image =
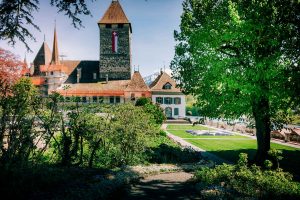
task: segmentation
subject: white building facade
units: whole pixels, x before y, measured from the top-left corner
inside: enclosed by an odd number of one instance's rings
[[[176,87],[176,83],[167,73],[163,72],[161,72],[161,73],[150,86],[150,88],[152,95],[152,102],[155,103],[159,104],[164,111],[165,114],[168,119],[175,119],[184,118],[186,113],[186,101],[185,96],[180,89]]]

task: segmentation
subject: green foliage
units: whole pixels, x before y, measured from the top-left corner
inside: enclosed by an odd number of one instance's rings
[[[137,163],[141,160],[146,147],[149,141],[153,137],[158,133],[158,129],[151,123],[151,119],[149,115],[144,112],[143,108],[136,107],[131,104],[124,104],[113,107],[112,115],[113,117],[110,122],[110,130],[104,139],[106,144],[107,149],[106,149],[109,154],[110,150],[114,156],[112,157],[114,158],[110,164],[115,166],[126,165],[132,165]]]
[[[149,98],[139,98],[136,103],[136,106],[142,106],[145,112],[151,115],[151,120],[153,123],[158,125],[161,126],[162,124],[166,119],[166,117],[162,108],[157,104],[153,104]]]
[[[187,106],[186,109],[186,114],[192,116],[199,116],[200,112],[199,114],[199,108],[198,108],[194,106]]]
[[[31,83],[29,79],[22,78],[15,84],[11,86],[10,90],[10,94],[6,96],[0,96],[0,118],[1,122],[0,129],[0,144],[1,148],[0,159],[0,166],[21,165],[19,166],[25,165],[29,160],[31,154],[34,150],[35,138],[39,136],[38,132],[35,129],[34,121],[35,119],[33,109],[34,105],[38,105],[39,100],[37,97],[37,92],[35,88]]]
[[[255,165],[248,166],[247,155],[245,154],[240,154],[240,158],[237,165],[229,165],[225,164],[217,166],[213,169],[205,168],[200,170],[196,172],[195,176],[197,180],[202,183],[201,188],[203,191],[213,186],[218,187],[221,192],[222,198],[226,199],[230,199],[238,197],[246,198],[247,197],[252,197],[260,199],[296,199],[300,197],[300,183],[292,181],[292,175],[279,169],[273,171],[269,169],[263,170]]]
[[[173,72],[173,77],[180,83],[179,85],[186,93],[194,95],[197,99],[197,105],[200,109],[201,114],[210,117],[236,118],[245,115],[255,119],[258,139],[258,150],[257,159],[261,164],[265,158],[270,147],[270,121],[281,123],[286,122],[287,109],[296,107],[299,103],[300,79],[299,56],[300,37],[299,26],[300,22],[297,14],[300,7],[300,1],[278,0],[247,1],[241,0],[227,0],[223,1],[213,0],[185,0],[183,4],[183,13],[181,19],[180,32],[175,32],[175,38],[177,42],[175,56],[172,62],[171,68]],[[280,112],[281,117],[274,117]]]
[[[142,97],[143,98],[139,98],[136,102],[135,106],[145,106],[146,104],[150,104],[151,102],[150,98]]]

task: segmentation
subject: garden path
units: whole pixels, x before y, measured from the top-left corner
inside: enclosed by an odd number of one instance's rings
[[[165,200],[170,199],[179,200],[200,199],[199,194],[197,194],[194,184],[191,180],[193,174],[184,172],[175,172],[171,173],[166,173],[154,175],[147,176],[136,184],[132,185],[128,193],[121,199],[126,200],[135,200],[139,199],[148,200],[152,199],[159,200]]]

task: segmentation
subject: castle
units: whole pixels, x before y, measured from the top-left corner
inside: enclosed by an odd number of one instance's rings
[[[73,96],[79,97],[83,103],[106,103],[115,104],[135,101],[141,97],[151,98],[153,102],[158,103],[165,111],[167,118],[180,118],[185,116],[185,96],[180,89],[176,87],[176,83],[167,73],[163,72],[148,86],[143,79],[138,70],[132,73],[131,60],[131,41],[132,27],[120,4],[117,0],[112,0],[111,4],[99,22],[98,25],[100,32],[100,43],[99,60],[95,61],[85,60],[60,60],[56,28],[54,30],[54,35],[53,48],[52,53],[46,42],[44,41],[33,62],[31,79],[34,85],[38,87],[43,97],[47,96],[53,92],[57,92],[64,96],[67,102]]]

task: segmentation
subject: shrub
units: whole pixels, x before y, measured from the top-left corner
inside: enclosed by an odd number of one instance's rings
[[[143,98],[139,98],[136,103],[136,106],[142,106],[145,112],[149,114],[152,122],[157,125],[161,126],[162,124],[166,119],[166,117],[164,113],[162,108],[157,104],[153,104],[149,98],[141,97]]]
[[[203,192],[204,191],[211,187],[219,188],[220,193],[216,194],[226,198],[245,197],[249,197],[263,199],[295,199],[300,198],[300,184],[292,180],[292,175],[286,172],[284,172],[279,168],[275,170],[270,170],[271,165],[272,166],[271,162],[266,162],[269,168],[266,171],[255,165],[248,166],[247,155],[245,154],[240,154],[240,158],[237,165],[229,165],[225,164],[217,166],[214,169],[204,168],[196,172],[195,176],[197,180],[202,183],[200,186]],[[213,198],[210,195],[209,198]]]

